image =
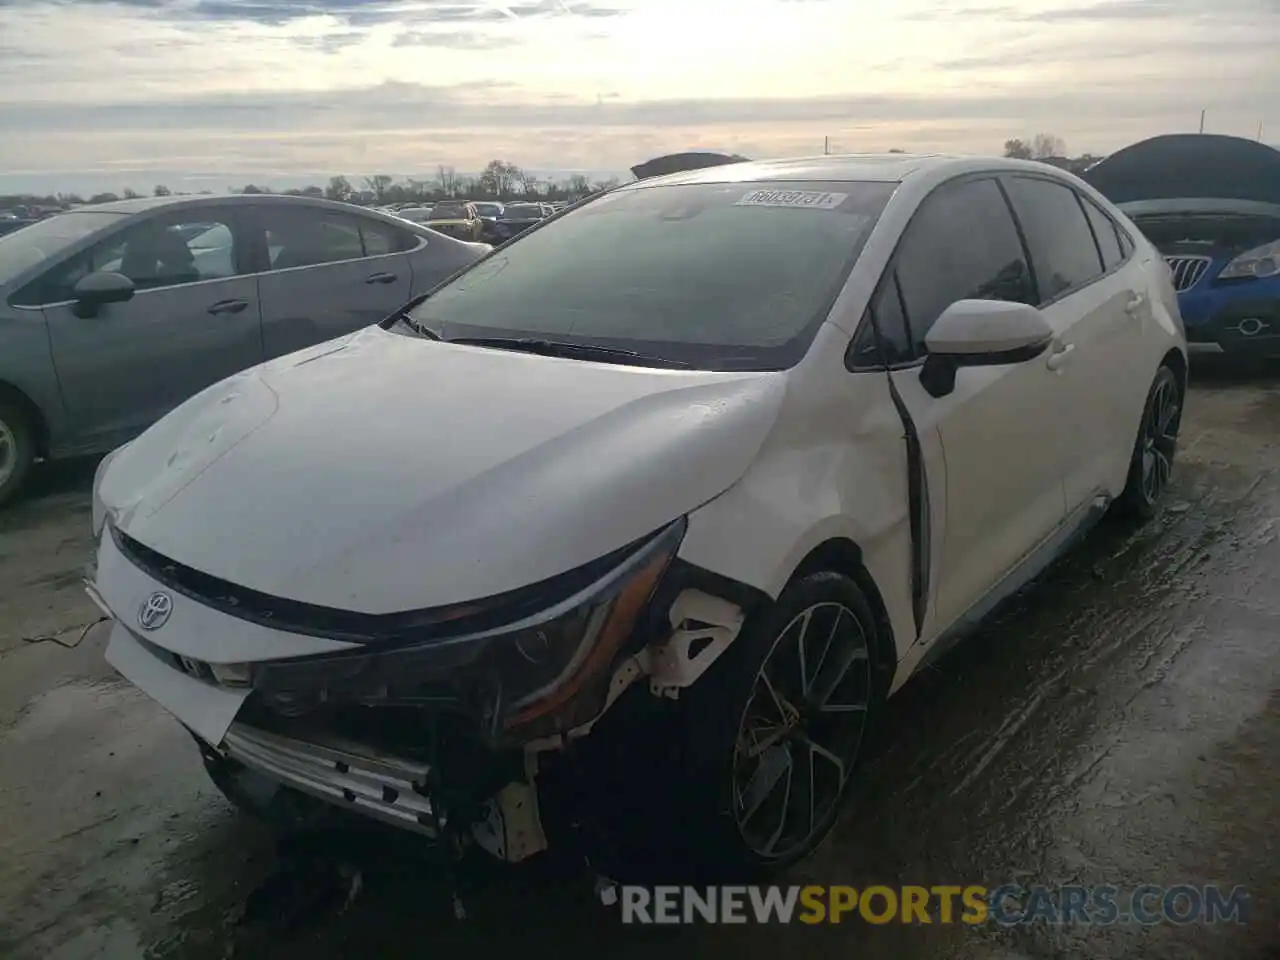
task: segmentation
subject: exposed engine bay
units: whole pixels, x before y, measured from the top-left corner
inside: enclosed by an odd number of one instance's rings
[[[1280,238],[1280,210],[1274,215],[1243,213],[1198,213],[1176,212],[1133,215],[1134,222],[1162,253],[1177,254],[1243,251],[1258,247]]]

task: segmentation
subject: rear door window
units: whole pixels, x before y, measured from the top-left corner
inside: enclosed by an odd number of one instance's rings
[[[1054,300],[1093,281],[1104,272],[1102,258],[1076,192],[1066,185],[1039,178],[1011,177],[1005,181],[1016,213],[1025,235],[1036,277],[1041,304]]]
[[[1108,271],[1122,263],[1125,257],[1115,223],[1093,202],[1086,197],[1080,198],[1093,231],[1102,257],[1104,269]]]

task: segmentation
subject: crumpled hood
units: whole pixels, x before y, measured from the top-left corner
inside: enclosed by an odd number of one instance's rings
[[[267,594],[360,612],[383,613],[462,602],[502,593],[578,567],[646,534],[723,492],[743,475],[771,429],[785,391],[785,374],[659,370],[554,358],[434,342],[373,328],[281,358],[227,379],[190,399],[122,450],[103,472],[98,494],[122,532],[181,564]]]

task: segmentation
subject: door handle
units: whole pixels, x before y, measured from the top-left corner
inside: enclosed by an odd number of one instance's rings
[[[1046,366],[1052,371],[1057,371],[1063,368],[1069,360],[1070,355],[1075,349],[1075,344],[1069,344],[1055,343],[1051,353],[1046,362]]]
[[[1147,298],[1145,294],[1139,293],[1135,293],[1129,300],[1126,305],[1125,310],[1131,316],[1136,314],[1147,302]]]
[[[393,283],[398,279],[395,274],[388,272],[379,272],[371,275],[365,278],[365,283],[370,284],[386,284]]]
[[[239,313],[245,310],[249,305],[248,301],[241,299],[230,299],[219,301],[208,307],[208,313],[214,315]]]

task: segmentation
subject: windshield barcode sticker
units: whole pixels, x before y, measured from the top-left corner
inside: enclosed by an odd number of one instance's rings
[[[802,190],[774,190],[760,189],[747,194],[736,202],[736,206],[753,206],[807,208],[830,210],[840,206],[849,195],[842,193]]]

